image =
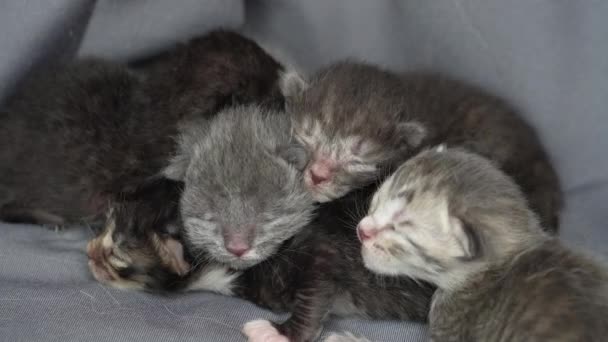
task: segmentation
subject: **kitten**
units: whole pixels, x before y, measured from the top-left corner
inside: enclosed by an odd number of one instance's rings
[[[184,184],[164,178],[141,186],[133,193],[111,204],[103,229],[99,235],[88,243],[89,268],[95,279],[112,287],[123,289],[133,289],[164,293],[193,290],[208,290],[231,296],[235,279],[241,274],[222,265],[208,261],[201,255],[196,263],[183,245],[182,229],[178,206]]]
[[[480,154],[494,161],[521,186],[533,209],[540,215],[543,227],[554,232],[558,226],[558,215],[562,205],[562,196],[557,176],[534,130],[505,102],[472,86],[432,73],[409,73],[398,75],[371,65],[349,61],[343,61],[326,67],[312,76],[309,84],[294,73],[286,73],[280,82],[287,99],[287,107],[294,120],[294,133],[311,154],[311,161],[305,170],[305,184],[317,201],[324,202],[343,196],[351,190],[382,178],[423,147],[442,143],[463,147]]]
[[[182,185],[178,182],[162,179],[143,186],[128,196],[112,203],[108,211],[104,228],[100,235],[88,243],[87,252],[89,259],[89,267],[96,280],[114,287],[126,289],[164,290],[179,282],[191,269],[190,262],[182,246],[180,234],[180,224],[178,214],[178,203]]]
[[[358,224],[358,235],[362,243],[362,256],[366,267],[380,274],[405,275],[427,281],[439,287],[434,296],[429,317],[432,341],[603,341],[608,335],[608,271],[588,258],[576,254],[542,231],[536,216],[528,207],[522,193],[514,182],[485,158],[457,149],[442,152],[431,150],[423,152],[406,162],[380,188],[374,196],[368,215]]]
[[[253,341],[263,341],[270,335],[278,340],[311,341],[317,336],[324,318],[329,314],[344,316],[355,315],[377,319],[395,319],[424,321],[428,314],[430,299],[435,288],[421,281],[417,282],[405,277],[388,277],[375,275],[363,266],[360,250],[360,244],[353,229],[357,221],[355,214],[356,204],[365,207],[365,201],[371,192],[367,190],[351,194],[337,201],[323,205],[314,220],[306,222],[306,227],[279,247],[278,251],[263,262],[244,270],[229,270],[200,252],[194,257],[184,250],[183,261],[172,264],[193,265],[189,274],[178,274],[175,269],[163,274],[151,267],[142,267],[136,264],[142,261],[135,258],[120,258],[118,263],[100,259],[99,255],[110,254],[119,255],[140,255],[143,248],[155,252],[154,239],[144,239],[135,234],[120,233],[123,238],[122,243],[111,243],[120,240],[110,240],[105,246],[107,253],[90,254],[91,259],[90,266],[93,273],[99,272],[92,266],[102,264],[106,273],[119,275],[103,283],[122,288],[122,281],[131,280],[139,284],[131,287],[166,292],[193,290],[206,290],[239,297],[276,311],[288,311],[293,313],[288,320],[278,325],[265,321],[253,321],[244,326],[244,333]],[[115,212],[108,222],[106,231],[120,232],[124,230],[156,234],[161,227],[158,221],[132,219],[131,217],[149,217],[147,206],[131,206],[136,210]],[[163,198],[171,205],[178,202],[179,194],[171,193],[145,200],[162,206]],[[120,268],[142,271],[138,276],[127,279],[120,278]],[[161,258],[148,258],[156,262],[163,271],[167,269]],[[98,244],[106,240],[102,237],[92,242]],[[128,243],[128,238],[137,239],[137,243]],[[180,222],[175,217],[166,222]],[[182,239],[176,239],[173,243],[178,244]],[[170,249],[182,251],[174,246]],[[179,257],[180,253],[171,254]],[[133,224],[140,226],[134,229]]]
[[[116,63],[91,59],[53,67],[43,73],[34,75],[21,86],[21,91],[8,101],[6,109],[0,115],[0,220],[57,225],[101,221],[108,205],[118,193],[129,192],[158,175],[175,153],[178,128],[194,118],[211,116],[226,105],[254,102],[281,104],[277,81],[283,69],[274,59],[252,41],[235,33],[224,31],[215,31],[139,65],[136,72]]]
[[[243,269],[255,265],[275,253],[281,244],[303,228],[310,219],[314,210],[312,199],[305,190],[301,181],[301,171],[307,160],[303,148],[295,142],[291,134],[290,120],[284,113],[253,105],[232,107],[223,111],[211,120],[202,120],[187,127],[181,137],[180,150],[164,172],[169,178],[184,181],[185,187],[180,206],[184,227],[185,239],[193,253],[206,253],[215,260],[237,269]]]

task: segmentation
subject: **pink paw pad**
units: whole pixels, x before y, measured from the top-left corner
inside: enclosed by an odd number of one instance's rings
[[[267,320],[255,320],[246,323],[242,330],[243,334],[247,337],[249,342],[289,342],[288,338],[280,334],[278,330]]]

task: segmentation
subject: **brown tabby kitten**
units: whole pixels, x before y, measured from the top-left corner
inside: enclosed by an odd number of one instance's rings
[[[155,290],[162,290],[170,281],[175,281],[189,272],[191,267],[185,256],[182,246],[177,211],[177,202],[183,185],[178,182],[161,179],[138,189],[130,195],[112,203],[107,215],[105,226],[100,235],[88,243],[87,252],[89,259],[89,267],[96,280],[120,288]]]
[[[432,302],[429,319],[432,341],[604,341],[608,335],[608,272],[601,265],[564,247],[559,241],[543,232],[534,213],[528,208],[525,198],[515,183],[485,158],[457,149],[425,151],[406,162],[383,184],[374,196],[368,215],[358,224],[358,234],[362,244],[362,255],[366,267],[380,274],[405,275],[425,280],[438,286]]]
[[[367,184],[388,174],[423,147],[445,143],[451,146],[461,146],[491,159],[516,181],[528,199],[533,210],[539,214],[544,228],[555,232],[558,226],[558,215],[562,205],[562,196],[557,176],[533,128],[526,123],[512,107],[500,99],[472,86],[433,73],[410,73],[398,75],[367,64],[350,61],[342,61],[324,68],[312,76],[309,84],[293,73],[286,73],[282,80],[282,88],[287,97],[287,109],[294,116],[296,137],[307,147],[312,159],[305,172],[305,184],[317,201],[328,201],[344,195],[354,188]]]

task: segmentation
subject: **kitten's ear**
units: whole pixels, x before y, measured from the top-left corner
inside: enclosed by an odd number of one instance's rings
[[[296,168],[297,170],[302,171],[304,170],[309,161],[309,156],[307,151],[304,146],[299,143],[294,141],[286,145],[278,147],[276,152],[279,157],[283,159],[288,163]]]
[[[279,86],[282,94],[285,98],[295,97],[301,94],[308,88],[308,84],[300,74],[294,71],[287,71],[281,74],[279,82]]]
[[[463,260],[473,260],[481,255],[481,241],[479,236],[473,227],[463,220],[453,216],[449,216],[449,233],[455,241],[454,248],[454,254],[453,256]]]
[[[183,246],[180,241],[174,238],[170,237],[167,238],[155,236],[154,240],[158,254],[163,264],[171,269],[175,273],[182,276],[189,272],[191,267],[189,263],[185,260]]]
[[[183,181],[185,177],[186,171],[189,165],[190,160],[190,156],[183,153],[180,153],[172,158],[168,166],[164,170],[163,168],[162,174],[169,179],[176,181]]]
[[[427,135],[427,131],[423,125],[417,122],[405,122],[397,124],[398,134],[404,139],[406,143],[409,147],[414,148],[419,147]]]

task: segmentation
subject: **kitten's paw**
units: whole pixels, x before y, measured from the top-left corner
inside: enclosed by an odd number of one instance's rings
[[[357,337],[350,333],[346,333],[340,334],[334,333],[330,335],[322,342],[371,342],[365,338],[361,337]]]
[[[278,330],[274,327],[272,323],[266,320],[255,320],[246,323],[242,330],[243,334],[247,337],[249,342],[289,342],[288,338],[280,334]]]

